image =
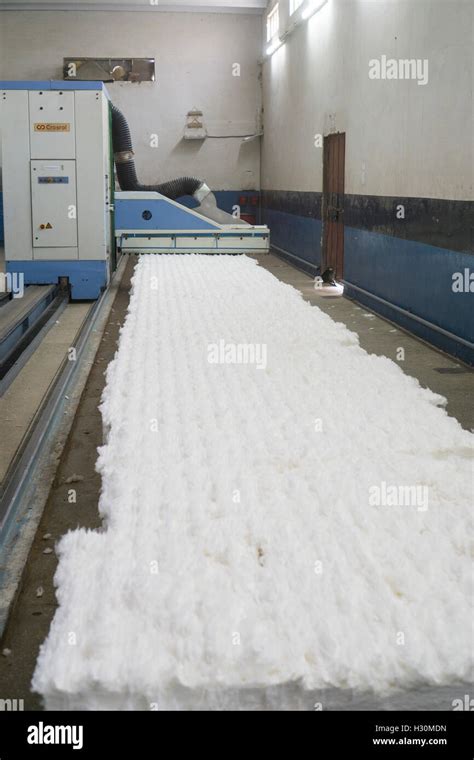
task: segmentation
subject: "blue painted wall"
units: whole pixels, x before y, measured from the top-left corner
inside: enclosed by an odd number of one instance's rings
[[[271,209],[265,209],[262,214],[263,223],[267,224],[270,230],[270,236],[271,246],[291,260],[297,265],[311,273],[315,273],[321,262],[321,245],[322,223],[318,219],[297,216],[293,214]]]
[[[467,267],[474,271],[474,255],[439,248],[421,243],[351,228],[345,228],[344,280],[365,289],[397,306],[401,307],[432,323],[469,341],[474,341],[473,294],[452,292],[453,272],[462,272]]]
[[[351,198],[351,222],[371,228],[366,230],[346,224],[344,243],[344,280],[346,284],[346,294],[427,341],[466,362],[474,365],[474,293],[467,292],[459,293],[453,292],[453,274],[468,269],[474,273],[474,252],[466,251],[466,242],[473,205],[461,202],[453,212],[453,202],[447,201],[446,215],[454,222],[456,234],[452,234],[445,223],[440,227],[423,228],[419,223],[420,215],[414,212],[414,227],[406,226],[387,234],[374,229],[387,203],[387,199],[370,199],[370,203],[362,204],[358,197],[358,206],[364,205],[363,212],[357,214],[354,209],[355,203]],[[321,261],[322,222],[313,211],[320,200],[320,193],[315,193],[313,199],[304,198],[299,200],[296,193],[262,191],[262,221],[270,226],[271,247],[297,266],[311,274],[316,274]],[[453,249],[425,243],[421,238],[432,240],[435,236],[441,242],[452,240]],[[419,209],[420,199],[413,199],[414,204]],[[430,205],[430,199],[423,199],[423,205]],[[410,232],[416,239],[406,239]],[[436,327],[452,335],[442,334]],[[438,222],[439,213],[432,220]],[[285,206],[291,209],[291,213],[284,210]],[[444,202],[435,200],[438,205]],[[295,213],[300,208],[302,213]]]

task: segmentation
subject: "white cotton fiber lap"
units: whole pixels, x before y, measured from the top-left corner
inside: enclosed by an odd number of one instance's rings
[[[132,295],[117,354],[109,366],[101,410],[107,435],[96,465],[103,481],[99,507],[104,520],[104,531],[74,530],[60,540],[56,582],[59,607],[38,659],[33,685],[49,708],[119,709],[200,705],[206,697],[216,706],[234,706],[240,692],[299,682],[302,690],[333,688],[377,691],[454,683],[470,678],[470,596],[472,585],[468,540],[469,528],[472,436],[440,407],[445,400],[422,387],[389,359],[365,353],[354,335],[245,256],[142,256],[135,270]],[[209,362],[209,344],[265,344],[266,366]],[[384,483],[388,486],[419,486],[428,488],[429,505],[373,505],[369,494]]]

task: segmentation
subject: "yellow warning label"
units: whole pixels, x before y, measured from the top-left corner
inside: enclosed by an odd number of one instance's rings
[[[48,229],[52,229],[52,226],[49,222],[47,223],[45,228]]]
[[[43,132],[70,132],[70,123],[34,123],[34,131]]]

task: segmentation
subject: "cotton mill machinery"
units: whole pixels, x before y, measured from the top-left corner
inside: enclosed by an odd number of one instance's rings
[[[252,225],[219,209],[214,195],[204,181],[185,177],[150,186],[140,184],[137,178],[131,136],[125,117],[111,102],[103,82],[34,81],[4,82],[0,83],[1,100],[0,115],[2,158],[6,276],[22,275],[25,285],[66,283],[72,300],[94,300],[106,289],[121,253],[162,253],[236,254],[269,251],[269,229],[264,225]],[[179,202],[185,196],[192,196],[195,206],[191,208]],[[115,192],[114,165],[120,190]]]

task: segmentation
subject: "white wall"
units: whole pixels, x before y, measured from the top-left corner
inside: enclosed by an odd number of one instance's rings
[[[322,149],[314,147],[314,134],[335,131],[346,132],[346,193],[469,200],[473,198],[473,3],[462,0],[330,0],[325,6],[287,38],[285,44],[264,63],[264,138],[262,142],[262,187],[276,190],[322,191]],[[429,81],[424,87],[411,80],[370,80],[368,61],[383,54],[390,58],[426,58],[429,62]],[[280,0],[281,7],[289,0]]]
[[[201,108],[209,132],[213,134],[245,134],[255,132],[259,107],[258,57],[261,53],[261,20],[259,16],[247,14],[132,12],[109,13],[93,12],[0,12],[0,79],[62,79],[63,57],[156,57],[156,82],[143,84],[115,83],[107,86],[113,101],[126,115],[133,137],[138,178],[145,183],[162,181],[186,174],[205,179],[213,189],[250,189],[259,187],[259,140],[244,144],[238,139],[207,139],[204,143],[182,140],[186,112],[194,107]],[[241,77],[232,76],[232,63],[241,63]],[[159,148],[150,148],[150,136],[158,133]]]

